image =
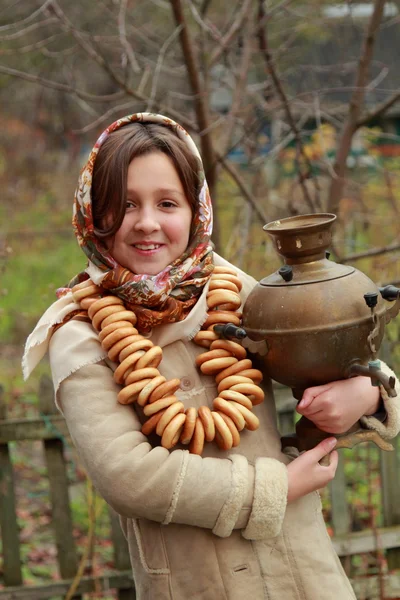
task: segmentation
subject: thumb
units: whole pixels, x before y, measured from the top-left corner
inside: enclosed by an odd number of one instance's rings
[[[322,458],[328,454],[335,448],[337,441],[336,437],[329,437],[320,442],[317,446],[313,448],[310,452],[312,452],[315,460],[319,462]]]

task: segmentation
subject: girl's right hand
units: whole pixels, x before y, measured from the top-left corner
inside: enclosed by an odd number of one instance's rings
[[[288,473],[288,503],[297,499],[313,491],[323,488],[334,478],[338,463],[338,455],[337,451],[332,451],[337,441],[334,437],[325,439],[314,448],[303,453],[287,465]],[[323,466],[318,462],[331,451],[329,466]]]

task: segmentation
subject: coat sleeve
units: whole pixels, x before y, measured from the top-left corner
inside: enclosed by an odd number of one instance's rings
[[[365,416],[361,417],[361,422],[364,427],[368,429],[377,431],[384,439],[392,439],[399,433],[400,429],[400,384],[398,379],[394,373],[385,363],[381,362],[381,369],[386,375],[395,377],[395,390],[397,394],[394,398],[389,397],[384,387],[380,384],[380,392],[386,413],[386,417],[383,422],[373,416]]]
[[[243,534],[250,539],[260,539],[278,534],[285,511],[287,491],[287,471],[285,465],[274,459],[260,458],[255,467],[249,464],[244,456],[235,455],[230,458],[204,458],[179,449],[171,452],[161,446],[152,448],[147,438],[141,432],[141,424],[134,410],[128,405],[120,405],[117,401],[118,386],[114,382],[111,369],[103,362],[82,367],[62,382],[58,392],[58,404],[65,417],[72,440],[88,473],[99,492],[118,513],[129,518],[144,518],[166,524],[173,522],[208,528],[221,537],[229,536],[233,528],[244,529]]]

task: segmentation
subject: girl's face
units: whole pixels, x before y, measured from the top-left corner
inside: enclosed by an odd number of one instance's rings
[[[186,249],[188,244],[192,219],[192,210],[173,162],[166,154],[156,151],[133,159],[128,168],[127,185],[127,204],[124,218],[109,247],[110,253],[119,264],[136,274],[156,275],[179,257]]]

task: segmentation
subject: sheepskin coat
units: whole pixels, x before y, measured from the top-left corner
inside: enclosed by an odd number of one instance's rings
[[[88,473],[99,492],[120,516],[121,526],[127,538],[138,600],[223,600],[338,600],[354,600],[355,596],[332,546],[324,524],[319,495],[315,492],[287,505],[288,482],[286,464],[292,459],[282,453],[270,380],[264,381],[265,401],[253,409],[262,423],[256,432],[242,431],[240,445],[230,451],[222,451],[213,443],[207,443],[202,457],[190,454],[185,446],[179,446],[170,451],[160,446],[158,437],[149,439],[141,433],[142,415],[136,406],[118,404],[117,395],[120,388],[113,380],[113,372],[117,365],[109,361],[92,326],[86,322],[72,319],[51,336],[49,352],[58,406],[64,415],[73,441]],[[202,296],[185,321],[158,327],[148,337],[163,348],[163,360],[158,370],[167,378],[181,378],[181,387],[176,394],[186,407],[210,405],[217,392],[214,377],[203,375],[194,365],[196,355],[204,351],[190,340],[205,321],[207,285]],[[393,437],[400,427],[397,400],[388,398],[382,390],[388,416],[384,424],[371,417],[362,419],[365,427],[378,429],[384,437]],[[254,279],[240,272],[243,283],[242,297],[244,301],[255,284]],[[216,255],[215,264],[232,266]]]

